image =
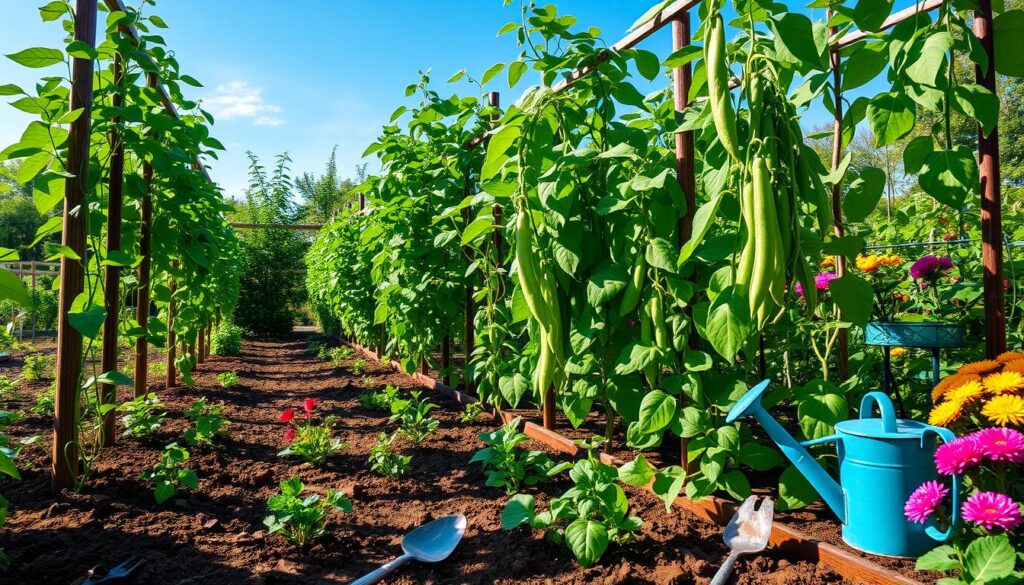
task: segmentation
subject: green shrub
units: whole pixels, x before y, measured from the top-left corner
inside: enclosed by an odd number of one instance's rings
[[[304,486],[299,478],[293,477],[280,483],[281,493],[271,497],[267,503],[269,515],[263,521],[271,534],[280,534],[300,547],[304,547],[312,541],[324,534],[329,513],[336,510],[345,513],[351,513],[352,503],[343,492],[330,489],[324,497],[318,494],[302,496]]]
[[[239,384],[239,374],[235,371],[220,372],[216,377],[217,380],[223,388],[229,389]]]
[[[209,405],[204,397],[193,402],[190,410],[186,413],[186,417],[193,421],[193,426],[185,432],[184,437],[189,446],[212,446],[216,438],[228,435],[229,422],[223,416],[223,404]]]
[[[391,409],[393,414],[389,421],[393,423],[398,421],[401,425],[398,432],[410,440],[418,447],[426,437],[435,432],[439,425],[439,421],[429,416],[431,410],[438,408],[436,404],[420,400],[421,391],[412,391],[409,399],[399,399],[392,402]]]
[[[53,379],[55,375],[55,356],[49,355],[37,354],[25,357],[20,377],[24,380],[33,381],[37,381]]]
[[[211,337],[211,352],[216,355],[223,356],[237,356],[241,354],[243,329],[233,323],[225,322],[215,328]]]
[[[379,436],[378,442],[370,448],[368,463],[372,471],[386,477],[396,479],[407,473],[410,467],[411,456],[403,456],[394,452],[391,448],[396,435],[388,435],[382,432]]]
[[[389,385],[380,391],[369,391],[364,393],[359,396],[359,400],[362,406],[367,409],[386,412],[391,412],[391,406],[399,397],[399,388]]]
[[[56,382],[52,382],[46,390],[38,394],[35,402],[31,409],[32,412],[39,415],[53,415],[55,407]]]
[[[18,389],[19,383],[18,379],[11,380],[6,375],[0,375],[0,401],[6,401],[19,398]]]

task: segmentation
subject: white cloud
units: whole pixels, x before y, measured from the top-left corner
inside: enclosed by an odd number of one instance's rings
[[[228,120],[238,118],[252,118],[255,126],[282,126],[286,121],[275,114],[282,113],[282,107],[268,103],[264,100],[262,88],[253,87],[244,81],[232,81],[217,87],[214,95],[203,100],[203,107],[207,109],[218,118]]]

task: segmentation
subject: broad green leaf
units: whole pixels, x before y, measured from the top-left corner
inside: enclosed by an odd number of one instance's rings
[[[913,128],[916,120],[915,105],[911,99],[901,92],[891,92],[878,95],[869,102],[866,114],[875,138],[874,145],[878,147],[893,143],[909,133]]]
[[[101,374],[96,377],[96,382],[102,384],[125,386],[130,387],[134,385],[133,379],[118,371],[110,371]]]
[[[0,451],[0,472],[16,479],[22,479],[17,468],[16,463],[7,453]]]
[[[81,293],[76,297],[68,314],[69,323],[78,331],[87,338],[94,339],[98,336],[106,316],[106,311],[102,306],[96,305],[90,306],[90,301],[87,293]]]
[[[686,472],[679,466],[670,466],[658,471],[655,475],[652,490],[657,496],[665,502],[666,511],[670,510],[672,504],[679,495],[686,481]]]
[[[944,74],[947,53],[953,45],[953,40],[950,34],[944,30],[929,35],[922,41],[918,41],[908,56],[908,64],[904,71],[909,78],[922,85],[935,87]]]
[[[751,487],[749,481],[743,472],[739,470],[734,469],[725,473],[718,481],[718,485],[738,501],[744,500],[751,495]]]
[[[977,538],[968,545],[965,554],[964,567],[976,583],[984,583],[1009,576],[1013,573],[1016,559],[1016,553],[1006,534]]]
[[[858,28],[864,31],[869,31],[873,32],[878,31],[885,20],[889,16],[895,0],[858,0],[852,10],[850,15]]]
[[[718,211],[719,206],[723,198],[721,193],[700,207],[696,212],[694,216],[693,232],[689,241],[684,244],[680,252],[677,262],[677,267],[682,267],[691,257],[696,250],[705,240],[707,233],[714,224]]]
[[[735,294],[731,286],[718,295],[712,303],[709,309],[705,326],[707,338],[717,352],[728,360],[732,360],[748,341],[754,330],[749,312],[749,304],[746,298]]]
[[[887,46],[884,42],[860,44],[842,63],[843,67],[841,79],[841,88],[844,93],[862,86],[876,78],[883,72],[888,65],[888,54],[886,50]]]
[[[822,438],[833,433],[835,424],[847,419],[849,414],[848,404],[842,392],[833,393],[816,394],[800,400],[797,411],[800,426],[805,438],[811,440]]]
[[[528,69],[527,63],[518,60],[511,63],[508,68],[508,83],[510,88],[514,88],[519,82]]]
[[[519,494],[512,497],[506,505],[501,514],[501,525],[504,530],[509,530],[531,520],[534,516],[535,504],[533,496],[524,494]]]
[[[32,297],[18,278],[16,274],[5,269],[0,268],[0,299],[9,299],[27,308],[32,308]]]
[[[931,136],[918,136],[911,140],[905,148],[903,153],[904,171],[910,174],[915,174],[919,173],[924,164],[926,159],[934,150],[934,145]]]
[[[7,96],[23,94],[24,92],[19,86],[12,84],[4,84],[0,86],[0,96]]]
[[[918,181],[922,190],[944,204],[958,210],[964,205],[970,195],[976,193],[979,188],[979,171],[974,154],[967,146],[957,145],[951,150],[934,151],[926,157]]]
[[[1015,9],[1004,12],[994,17],[992,37],[994,42],[995,60],[995,67],[998,74],[1017,77],[1024,77],[1024,61],[1021,57],[1024,53],[1024,10]]]
[[[567,544],[582,567],[587,568],[599,560],[607,548],[610,541],[608,533],[604,526],[598,521],[579,518],[568,525],[565,530],[565,538]]]
[[[655,80],[661,74],[661,63],[659,58],[654,53],[645,50],[637,49],[634,57],[637,68],[640,74],[645,78],[651,81]]]
[[[830,282],[828,289],[840,310],[843,319],[861,327],[865,325],[870,317],[873,306],[873,290],[872,285],[853,272],[848,272],[843,276]]]
[[[481,79],[481,85],[486,85],[489,81],[495,77],[505,69],[507,63],[499,63],[494,65],[485,72]]]
[[[658,349],[652,345],[635,342],[626,346],[619,355],[615,371],[617,374],[622,375],[633,373],[639,371],[656,360],[659,354]]]
[[[654,476],[657,471],[654,467],[650,465],[642,454],[638,454],[632,461],[628,462],[618,469],[618,480],[625,484],[638,487],[646,486]]]
[[[464,246],[471,244],[485,233],[490,233],[494,226],[492,217],[480,217],[469,224],[464,231],[461,238],[461,244]]]
[[[677,248],[664,239],[659,237],[650,240],[646,249],[645,256],[647,262],[650,266],[664,270],[670,273],[676,273],[676,263],[678,256]]]
[[[875,167],[865,167],[860,172],[859,177],[851,183],[842,203],[845,216],[848,222],[855,223],[864,221],[876,207],[882,195],[886,185],[886,173],[880,169]]]
[[[812,66],[820,66],[823,62],[823,46],[819,46],[817,42],[813,24],[808,17],[798,12],[785,12],[780,15],[772,17],[769,22],[776,32],[775,41],[776,51],[780,58]]]
[[[677,418],[673,425],[673,432],[684,438],[690,438],[704,433],[711,424],[708,414],[705,410],[699,409],[693,406],[688,406],[682,409],[677,409]]]
[[[481,171],[481,181],[486,181],[494,177],[500,170],[508,158],[507,151],[521,135],[521,127],[517,125],[506,125],[499,129],[488,138],[487,150]]]
[[[595,273],[587,283],[587,300],[593,306],[598,307],[608,302],[626,288],[629,276],[627,270],[619,265],[610,264]]]
[[[779,496],[777,502],[777,510],[788,510],[802,508],[819,499],[818,494],[798,469],[790,464],[779,477]],[[810,464],[817,464],[815,461]]]
[[[628,30],[629,33],[650,21],[659,15],[668,6],[675,0],[661,0],[650,8],[638,19],[634,22]]]
[[[916,566],[916,570],[931,571],[950,571],[960,567],[959,561],[956,557],[956,549],[948,545],[943,545],[929,551],[917,559]]]
[[[639,417],[639,432],[646,434],[654,433],[667,427],[675,415],[676,407],[676,398],[657,389],[648,393],[643,399],[641,403]]]
[[[956,109],[979,122],[987,137],[997,125],[1000,109],[999,97],[982,86],[975,84],[958,84],[952,91],[952,102]]]
[[[33,68],[41,68],[64,62],[64,52],[60,50],[40,47],[35,47],[7,55],[8,58],[17,63],[26,67]]]
[[[747,441],[740,447],[739,462],[757,471],[766,471],[781,465],[783,458],[776,449],[755,442]]]
[[[68,12],[68,4],[62,0],[52,0],[40,8],[39,9],[43,22],[50,22],[60,19],[64,14]]]

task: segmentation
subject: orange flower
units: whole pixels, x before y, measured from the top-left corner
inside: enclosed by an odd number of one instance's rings
[[[880,261],[882,265],[889,267],[898,266],[902,263],[902,259],[898,255],[893,254],[889,255],[885,255],[880,257]]]
[[[1001,362],[1005,364],[1015,361],[1020,360],[1024,360],[1024,353],[1011,351],[1007,351],[999,355],[996,359]]]
[[[961,374],[987,374],[998,370],[1002,365],[1001,363],[995,360],[981,360],[963,365],[957,372]]]
[[[821,261],[820,266],[822,269],[831,268],[835,266],[835,257],[831,256],[827,256]]]
[[[868,273],[873,272],[881,266],[881,259],[879,256],[873,255],[868,256],[858,255],[856,259],[856,265],[858,269]]]
[[[1015,372],[1024,374],[1024,359],[1018,359],[1009,362],[1005,364],[1002,371],[1005,372]]]
[[[953,374],[943,379],[933,389],[931,395],[933,402],[938,402],[947,392],[968,382],[981,380],[981,376],[976,374]]]
[[[893,357],[900,357],[905,356],[908,350],[904,347],[893,347],[890,351],[890,355]]]

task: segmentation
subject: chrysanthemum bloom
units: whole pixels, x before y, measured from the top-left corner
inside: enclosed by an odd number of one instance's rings
[[[954,402],[963,407],[979,399],[985,395],[985,389],[980,381],[969,381],[956,388],[946,393],[945,400],[949,402]]]
[[[1011,425],[1018,426],[1024,425],[1024,398],[1016,395],[1008,394],[1003,394],[992,398],[984,405],[981,412],[987,419],[995,424],[1003,426]]]
[[[901,357],[907,354],[907,350],[905,347],[892,347],[889,354],[893,357]]]
[[[820,291],[827,290],[830,283],[839,276],[833,272],[821,272],[815,278],[815,286]]]
[[[906,517],[910,522],[924,523],[933,515],[942,501],[950,492],[949,488],[936,481],[928,481],[919,486],[909,497],[905,504],[904,511]]]
[[[964,365],[957,371],[957,373],[966,374],[976,374],[983,375],[998,370],[1002,364],[995,360],[980,360],[982,361],[971,362]]]
[[[939,266],[939,259],[933,255],[927,255],[922,257],[913,263],[909,270],[911,277],[915,279],[920,279],[929,277]]]
[[[1002,371],[1005,372],[1015,372],[1024,374],[1024,359],[1018,359],[1009,362],[1005,364]]]
[[[1007,495],[996,492],[979,492],[967,498],[962,507],[962,514],[965,519],[988,530],[996,528],[1008,531],[1013,529],[1023,522],[1019,506]]]
[[[1006,461],[1016,463],[1024,463],[1024,434],[1016,430],[1002,427],[996,428],[986,428],[971,435],[977,442],[979,449],[985,458],[991,461]]]
[[[997,395],[1007,393],[1011,393],[1024,387],[1024,375],[1017,372],[1009,372],[1004,371],[990,374],[984,378],[983,383],[984,387],[990,394]]]
[[[1006,351],[997,356],[996,360],[1006,364],[1018,360],[1024,360],[1024,353],[1013,351]]]
[[[876,271],[881,266],[881,262],[879,257],[875,255],[863,256],[865,255],[858,255],[855,261],[857,268],[868,273]]]
[[[901,264],[902,260],[898,255],[892,254],[891,255],[881,256],[881,263],[886,266],[891,267],[897,266]]]
[[[948,391],[957,387],[969,381],[982,379],[979,374],[960,374],[959,373],[948,376],[939,382],[933,389],[931,393],[932,402],[938,402]]]
[[[962,411],[962,405],[956,402],[944,401],[933,408],[929,415],[929,424],[937,426],[947,426],[959,418]]]
[[[950,442],[941,444],[936,450],[934,457],[937,470],[941,473],[947,475],[957,474],[980,463],[983,457],[977,441],[969,436],[957,438]]]

